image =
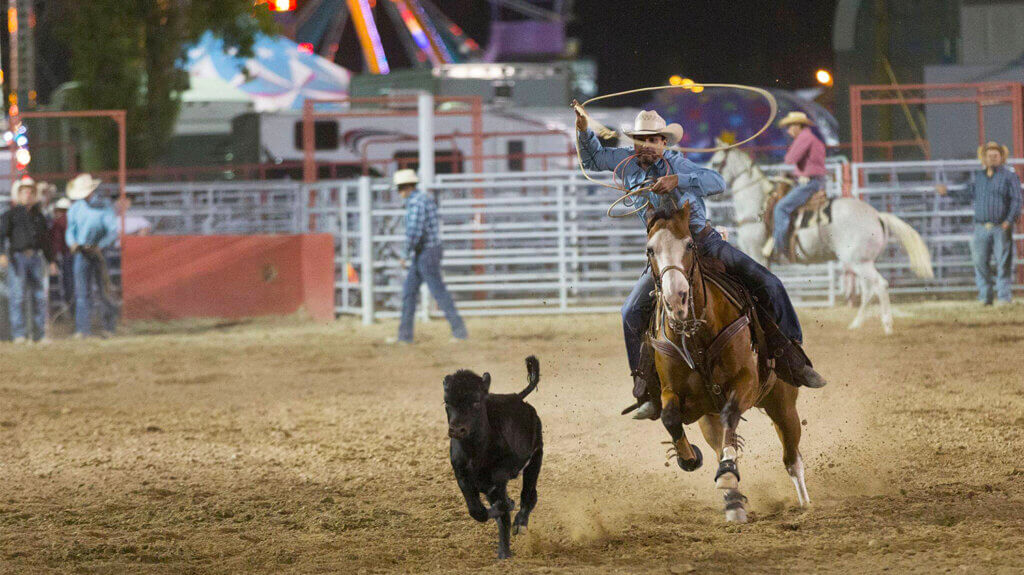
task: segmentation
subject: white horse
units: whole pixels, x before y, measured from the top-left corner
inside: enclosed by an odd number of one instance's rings
[[[816,263],[836,260],[855,275],[861,294],[860,308],[848,328],[857,329],[863,324],[869,302],[877,295],[880,304],[882,325],[886,334],[892,334],[893,322],[887,282],[873,264],[888,242],[888,234],[894,234],[909,254],[911,270],[919,278],[934,278],[929,250],[918,233],[910,226],[895,215],[879,212],[861,200],[843,197],[832,201],[831,222],[823,226],[803,228],[797,231],[797,240],[801,248],[798,263]],[[737,226],[738,246],[742,251],[764,265],[766,261],[761,251],[768,236],[762,217],[768,195],[774,190],[774,184],[746,152],[738,149],[717,152],[712,158],[710,166],[722,175],[732,196]]]

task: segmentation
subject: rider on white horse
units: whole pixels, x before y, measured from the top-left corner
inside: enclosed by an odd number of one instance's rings
[[[721,260],[729,274],[741,281],[756,299],[772,355],[776,360],[776,372],[784,381],[795,386],[822,387],[827,383],[813,368],[801,348],[802,332],[796,313],[781,281],[765,268],[722,239],[721,235],[708,225],[704,198],[725,191],[725,182],[717,172],[704,168],[685,158],[681,152],[665,148],[679,142],[683,133],[682,127],[675,123],[668,125],[656,111],[641,111],[635,119],[633,129],[624,131],[634,142],[634,148],[604,148],[595,133],[588,128],[588,118],[574,100],[578,143],[583,164],[587,169],[613,171],[630,190],[653,184],[651,190],[634,199],[649,202],[639,215],[642,222],[647,208],[656,209],[662,204],[662,196],[669,195],[679,207],[688,201],[691,206],[690,228],[701,256]],[[660,411],[657,376],[653,368],[653,357],[642,357],[644,338],[654,306],[653,296],[654,281],[649,267],[643,273],[622,308],[623,326],[629,364],[634,381],[634,394],[640,407],[634,418],[657,419]]]
[[[774,226],[773,235],[764,246],[764,254],[766,258],[772,259],[783,260],[786,252],[786,241],[792,214],[809,200],[815,193],[824,188],[826,171],[825,163],[826,153],[825,145],[810,129],[815,123],[803,112],[791,112],[779,122],[779,127],[785,130],[794,139],[785,156],[784,163],[794,166],[793,173],[798,178],[798,185],[776,204],[774,211]]]

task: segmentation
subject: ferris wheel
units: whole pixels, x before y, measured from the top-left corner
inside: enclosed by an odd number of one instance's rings
[[[404,53],[413,67],[429,67],[480,60],[497,61],[509,56],[524,56],[561,53],[564,49],[566,21],[571,10],[572,0],[488,0],[492,15],[490,41],[486,51],[431,0],[307,0],[295,11],[278,17],[289,36],[306,49],[334,61],[346,30],[355,30],[367,73],[386,74],[392,70],[392,64],[381,40],[382,27],[386,27],[398,37]]]

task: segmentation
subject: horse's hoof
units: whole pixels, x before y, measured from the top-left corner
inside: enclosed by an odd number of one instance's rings
[[[738,509],[731,509],[726,511],[726,521],[732,523],[747,523],[747,515],[745,509],[740,508]]]
[[[677,463],[681,469],[687,472],[691,472],[700,468],[703,463],[703,457],[701,452],[696,445],[691,445],[695,455],[695,459],[691,460],[685,460],[680,457],[677,458]]]

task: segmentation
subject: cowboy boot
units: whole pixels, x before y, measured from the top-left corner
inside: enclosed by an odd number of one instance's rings
[[[769,355],[774,361],[774,370],[777,376],[785,382],[796,387],[805,386],[811,388],[821,388],[827,384],[826,380],[814,370],[811,362],[798,343],[791,340],[783,334],[766,311],[759,308],[759,319],[764,333]]]
[[[621,415],[625,415],[637,410],[632,419],[643,420],[641,419],[657,420],[661,415],[660,395],[651,391],[652,386],[645,373],[639,370],[633,370],[630,375],[634,378],[634,385],[633,394],[636,399],[635,403],[621,411]]]
[[[822,388],[828,383],[813,367],[810,361],[798,343],[790,341],[779,349],[775,349],[775,373],[785,382],[796,387],[803,386],[811,388]]]
[[[649,371],[643,370],[636,370],[631,373],[634,379],[634,383],[633,394],[636,399],[637,410],[632,419],[643,420],[641,419],[657,420],[661,415],[660,395],[654,391],[657,387],[657,376],[653,369]],[[650,374],[654,374],[653,378],[656,382],[652,383]]]

